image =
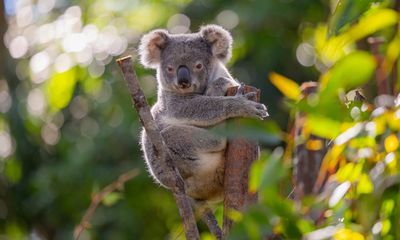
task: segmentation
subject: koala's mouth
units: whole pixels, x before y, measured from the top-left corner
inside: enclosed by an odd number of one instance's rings
[[[186,82],[182,82],[178,84],[178,88],[182,89],[186,89],[191,87],[193,85],[191,84]]]
[[[196,85],[194,84],[188,84],[184,85],[178,84],[174,87],[180,92],[183,93],[191,93],[195,91],[196,89]]]

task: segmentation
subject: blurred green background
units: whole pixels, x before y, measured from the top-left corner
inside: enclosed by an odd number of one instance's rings
[[[138,138],[141,126],[136,113],[132,108],[129,94],[115,60],[120,56],[131,54],[136,58],[136,49],[141,35],[155,28],[166,28],[172,33],[185,33],[197,31],[201,25],[212,23],[220,24],[232,33],[234,41],[232,58],[228,67],[238,80],[262,90],[261,102],[267,104],[271,118],[266,123],[286,130],[288,122],[288,104],[283,103],[281,95],[268,79],[268,74],[273,71],[283,74],[299,82],[318,80],[320,73],[325,71],[329,65],[318,60],[314,48],[310,42],[316,28],[330,16],[338,1],[280,0],[219,1],[203,0],[196,1],[184,0],[169,1],[155,0],[90,0],[84,1],[62,0],[1,0],[0,27],[2,39],[0,51],[0,239],[71,239],[74,227],[79,222],[90,203],[92,195],[130,169],[140,168],[141,174],[125,184],[125,189],[100,205],[91,221],[91,228],[82,235],[81,239],[175,239],[183,234],[177,208],[170,193],[154,184],[148,175],[138,143]],[[143,69],[136,61],[135,66],[149,103],[155,102],[156,84],[153,71]],[[264,150],[283,144],[280,140],[262,141]]]

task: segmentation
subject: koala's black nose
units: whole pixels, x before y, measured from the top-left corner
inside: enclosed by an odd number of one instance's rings
[[[189,88],[191,85],[190,78],[190,74],[189,69],[185,66],[181,65],[183,66],[179,66],[179,68],[177,70],[177,79],[179,87],[184,89],[185,88]]]

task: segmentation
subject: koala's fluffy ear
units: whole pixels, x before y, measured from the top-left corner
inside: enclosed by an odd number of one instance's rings
[[[221,27],[217,25],[207,25],[202,27],[201,26],[200,32],[201,36],[211,45],[212,53],[212,54],[223,62],[227,62],[230,59],[231,55],[232,43],[232,39],[231,35],[228,31]]]
[[[139,46],[139,50],[140,60],[143,65],[148,68],[157,68],[160,62],[161,58],[161,52],[165,47],[169,37],[169,33],[165,30],[160,29],[158,30],[154,30],[144,35],[141,39]]]

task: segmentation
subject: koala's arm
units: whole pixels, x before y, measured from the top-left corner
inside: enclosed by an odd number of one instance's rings
[[[208,85],[205,94],[207,96],[225,96],[228,88],[236,86],[240,85],[239,84],[239,83],[233,79],[225,77],[220,77],[212,82]]]
[[[262,119],[268,116],[267,109],[265,105],[248,100],[248,98],[252,98],[255,93],[249,93],[242,96],[227,96],[229,97],[217,96],[213,97],[201,95],[195,95],[182,99],[170,101],[171,105],[167,108],[171,111],[166,120],[168,124],[187,124],[198,127],[208,127],[213,126],[229,118],[244,117]]]

